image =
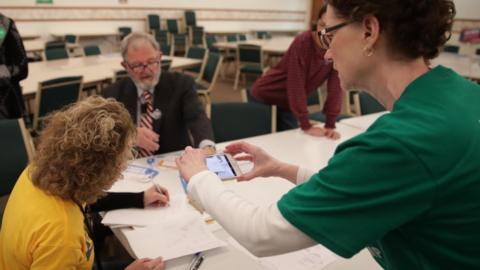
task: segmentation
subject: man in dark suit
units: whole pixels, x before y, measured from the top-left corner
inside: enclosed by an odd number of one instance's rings
[[[137,124],[137,143],[141,156],[146,156],[180,150],[189,145],[207,149],[207,153],[214,149],[213,134],[210,122],[198,98],[192,78],[184,74],[161,71],[161,52],[158,44],[152,36],[144,33],[132,33],[123,39],[121,46],[123,59],[122,66],[127,70],[129,77],[116,82],[104,90],[103,97],[112,97],[123,103]]]

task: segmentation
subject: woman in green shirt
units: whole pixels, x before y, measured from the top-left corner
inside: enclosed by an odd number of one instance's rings
[[[235,155],[243,154],[242,159],[250,159],[254,164],[253,170],[239,177],[241,181],[256,177],[279,176],[298,184],[274,205],[264,208],[255,206],[226,190],[215,175],[207,171],[202,152],[188,148],[183,156],[177,160],[181,174],[189,183],[188,189],[191,197],[200,204],[233,236],[253,253],[263,256],[283,253],[320,243],[342,257],[350,257],[366,247],[385,269],[480,269],[480,162],[480,87],[441,65],[432,69],[427,65],[450,36],[455,10],[453,0],[329,0],[325,19],[327,27],[318,33],[326,50],[325,58],[332,60],[338,72],[343,89],[364,89],[392,112],[381,117],[364,133],[340,145],[326,167],[315,173],[276,160],[257,147],[244,143],[234,143],[225,150]]]

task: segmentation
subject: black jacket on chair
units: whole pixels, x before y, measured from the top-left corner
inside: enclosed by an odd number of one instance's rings
[[[214,139],[211,124],[198,98],[193,79],[187,75],[162,71],[159,81],[154,90],[153,107],[161,111],[161,117],[153,122],[153,130],[160,135],[160,149],[156,154],[182,150],[187,146],[192,146],[197,147],[201,141],[207,139],[213,141]],[[137,89],[133,81],[129,78],[124,78],[107,87],[103,92],[103,97],[112,97],[123,103],[129,112],[134,122],[137,122],[137,106],[138,94]],[[193,143],[190,138],[190,133],[193,139]]]

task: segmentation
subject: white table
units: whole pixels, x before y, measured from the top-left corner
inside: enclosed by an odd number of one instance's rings
[[[114,76],[114,72],[123,69],[121,65],[122,57],[118,52],[111,54],[106,54],[57,60],[29,63],[29,76],[20,83],[23,89],[23,95],[31,95],[36,93],[40,82],[64,76],[83,76],[83,84],[89,84],[104,81],[110,79]],[[191,67],[200,64],[202,60],[179,57],[171,57],[165,56],[161,59],[172,59],[171,69],[181,69]]]
[[[269,54],[284,54],[288,49],[290,45],[294,39],[294,37],[274,37],[271,39],[257,39],[244,41],[232,42],[217,42],[213,45],[220,49],[236,50],[238,44],[248,44],[257,45],[261,46],[263,52]]]
[[[340,140],[335,141],[324,138],[318,138],[307,135],[298,129],[244,139],[249,142],[260,146],[272,155],[286,162],[298,164],[310,169],[320,169],[326,165],[338,144],[361,133],[360,129],[338,123],[337,129],[342,136]],[[228,243],[228,246],[204,252],[205,260],[201,267],[202,270],[247,269],[265,269],[263,266]],[[261,192],[273,202],[277,200],[294,185],[283,179],[270,178],[253,180],[247,184],[255,189],[255,193]],[[340,258],[323,269],[330,270],[351,269],[376,270],[381,268],[366,251],[364,250],[349,260]],[[162,169],[154,181],[168,188],[171,194],[183,191],[178,179],[178,171],[171,169]],[[185,270],[193,256],[185,256],[180,258],[167,261],[167,270]],[[129,247],[124,235],[124,231],[129,229],[112,229],[128,251]],[[226,239],[230,236],[222,229],[213,233],[222,240]],[[217,144],[217,149],[223,149],[228,143]]]
[[[381,112],[364,115],[356,117],[348,118],[340,120],[340,123],[365,131],[380,117],[383,115],[388,113],[388,111],[383,111],[385,112]]]
[[[78,37],[78,39],[85,38],[95,38],[108,37],[112,36],[116,37],[120,34],[119,33],[115,31],[65,31],[52,31],[54,32],[50,32],[50,33],[53,37],[62,39],[67,35],[74,35]]]

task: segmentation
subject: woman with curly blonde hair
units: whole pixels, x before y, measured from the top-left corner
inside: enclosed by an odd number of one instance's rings
[[[0,269],[91,269],[94,261],[94,251],[88,224],[85,220],[85,205],[94,203],[106,194],[105,190],[109,189],[125,168],[128,160],[132,157],[131,150],[134,141],[136,129],[123,105],[111,99],[105,99],[98,97],[90,97],[52,115],[47,121],[47,125],[41,135],[38,149],[32,164],[26,168],[18,180],[11,194],[5,211],[0,238]],[[147,259],[137,260],[125,269],[163,269],[165,263],[159,258],[153,260]]]

